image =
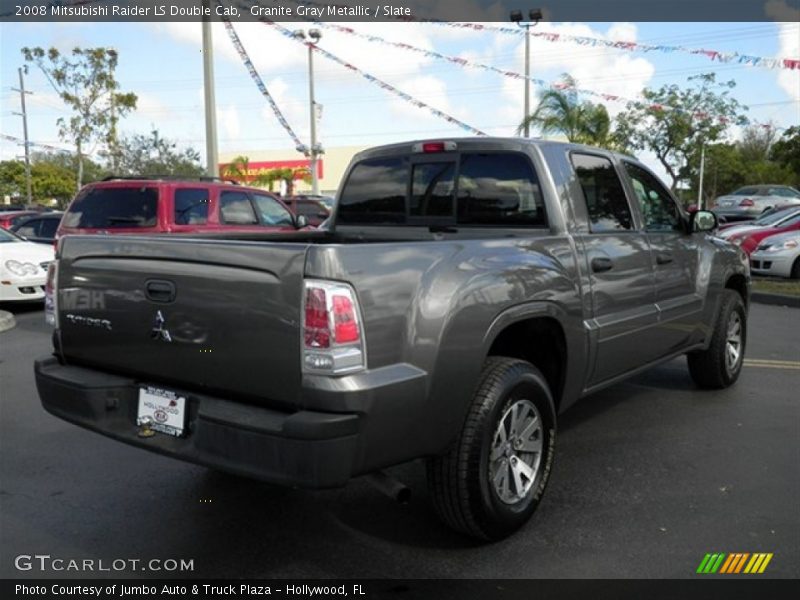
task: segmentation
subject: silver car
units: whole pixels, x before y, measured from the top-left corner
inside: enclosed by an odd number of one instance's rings
[[[713,210],[718,217],[723,217],[727,220],[738,220],[755,218],[771,208],[780,205],[800,204],[800,192],[790,186],[772,185],[753,185],[740,188],[730,194],[717,198]]]
[[[800,231],[790,231],[764,238],[751,255],[751,272],[757,274],[800,279]]]

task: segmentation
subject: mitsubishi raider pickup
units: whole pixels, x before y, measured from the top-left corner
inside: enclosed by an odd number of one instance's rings
[[[55,416],[133,446],[267,482],[310,488],[329,488],[413,459],[426,459],[433,506],[444,521],[457,530],[484,540],[500,539],[523,526],[541,500],[553,465],[558,415],[583,396],[685,353],[692,378],[700,388],[725,388],[738,380],[745,351],[750,272],[742,250],[710,235],[718,221],[706,210],[688,215],[653,173],[634,158],[587,146],[514,138],[466,138],[402,143],[374,148],[357,154],[346,172],[327,229],[283,234],[236,232],[154,236],[68,236],[62,239],[47,283],[47,317],[54,326],[52,355],[35,362],[36,385],[44,408]]]

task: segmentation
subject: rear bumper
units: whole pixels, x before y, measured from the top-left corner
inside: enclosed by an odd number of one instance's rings
[[[62,365],[54,357],[35,362],[36,383],[43,407],[55,416],[125,443],[182,460],[212,467],[272,483],[313,488],[342,486],[352,475],[358,461],[362,417],[355,413],[332,413],[305,411],[286,413],[199,394],[178,391],[187,397],[187,422],[185,434],[180,438],[162,434],[147,438],[139,437],[136,422],[139,384],[135,380],[80,367]]]

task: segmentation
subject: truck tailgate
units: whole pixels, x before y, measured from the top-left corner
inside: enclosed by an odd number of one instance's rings
[[[251,398],[254,402],[289,407],[297,407],[301,379],[300,314],[303,273],[307,243],[182,239],[175,237],[81,236],[64,238],[58,273],[58,303],[61,352],[67,361],[138,377],[142,383],[172,385],[180,388],[224,391],[225,395]]]

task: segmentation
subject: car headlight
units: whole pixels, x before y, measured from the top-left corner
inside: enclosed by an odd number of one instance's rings
[[[7,260],[5,264],[6,269],[13,274],[20,276],[35,275],[38,273],[38,269],[35,264],[26,262],[24,263],[14,260]]]
[[[789,250],[798,247],[798,241],[794,240],[788,240],[780,244],[775,244],[762,248],[763,251],[768,252],[776,252],[784,250]]]

